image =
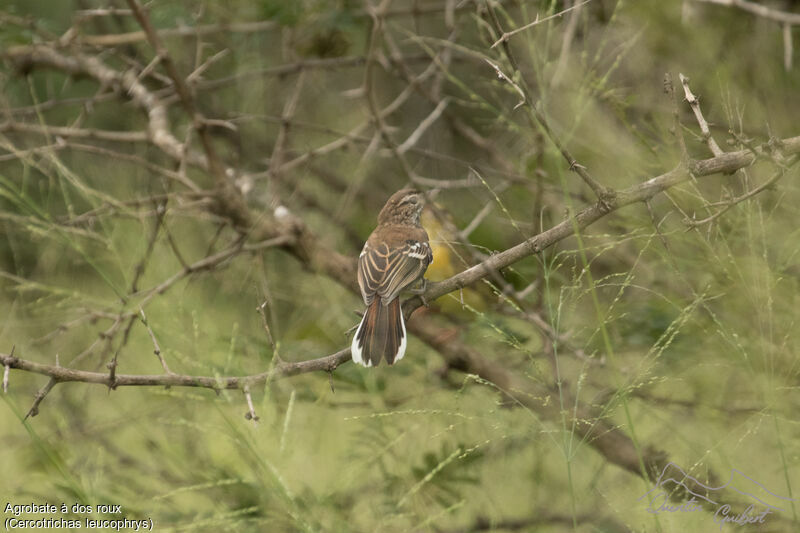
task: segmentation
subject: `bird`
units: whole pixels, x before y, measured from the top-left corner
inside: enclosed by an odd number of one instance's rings
[[[416,289],[417,293],[424,292],[425,284],[424,273],[433,260],[432,252],[427,233],[420,223],[420,217],[424,204],[424,194],[414,189],[402,189],[391,196],[379,213],[377,220],[378,224],[367,240],[358,258],[358,282],[363,300],[367,308],[352,340],[351,353],[353,361],[365,367],[377,366],[384,359],[390,366],[404,357],[407,344],[407,334],[399,298],[400,291],[411,288],[417,281],[422,280],[422,287]]]

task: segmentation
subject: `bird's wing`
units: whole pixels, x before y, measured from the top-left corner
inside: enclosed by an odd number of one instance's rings
[[[387,267],[389,252],[388,244],[382,243],[372,246],[368,240],[364,246],[358,258],[358,281],[364,303],[370,305],[381,285]]]
[[[385,243],[375,245],[365,244],[358,261],[358,280],[364,302],[369,305],[376,294],[381,297],[383,303],[387,304],[392,300],[405,288],[421,277],[432,260],[432,252],[428,243],[408,239],[402,246],[391,248]]]

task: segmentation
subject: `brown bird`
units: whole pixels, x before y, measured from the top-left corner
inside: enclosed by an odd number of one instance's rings
[[[404,356],[407,343],[407,335],[399,299],[399,293],[421,279],[425,285],[423,275],[433,259],[427,233],[420,224],[420,216],[425,198],[420,192],[412,189],[403,189],[392,195],[382,209],[378,217],[378,225],[367,240],[358,258],[358,281],[364,302],[368,307],[352,341],[351,351],[353,361],[367,367],[378,365],[383,358],[390,366]]]

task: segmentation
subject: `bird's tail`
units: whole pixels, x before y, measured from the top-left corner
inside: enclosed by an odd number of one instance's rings
[[[377,366],[383,358],[390,365],[403,358],[406,348],[407,336],[399,298],[395,298],[386,306],[382,304],[381,298],[376,296],[368,307],[354,336],[351,347],[352,358],[354,362],[367,367]]]

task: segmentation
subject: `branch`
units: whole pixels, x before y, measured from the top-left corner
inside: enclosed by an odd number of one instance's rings
[[[592,0],[584,0],[583,2],[579,3],[550,16],[541,19],[540,20],[537,13],[536,19],[532,22],[515,30],[508,32],[504,32],[498,40],[492,44],[490,48],[494,48],[498,45],[507,41],[511,37],[534,26],[548,21],[553,19],[562,17],[565,14],[571,11],[579,8],[590,2]]]
[[[762,191],[772,186],[785,175],[785,169],[782,168],[777,171],[766,181],[761,185],[735,198],[722,202],[712,204],[708,207],[722,207],[717,212],[701,220],[693,220],[687,221],[689,225],[695,227],[711,222],[721,216],[734,206],[751,198]],[[797,160],[789,162],[787,166],[793,165]]]
[[[92,129],[85,129],[73,127],[45,126],[12,121],[7,121],[0,124],[0,132],[17,132],[85,139],[93,139],[116,142],[125,143],[147,142],[149,139],[146,133],[137,131],[115,131]]]
[[[248,407],[248,411],[245,415],[245,418],[254,422],[254,425],[256,425],[260,419],[256,414],[250,391],[249,385],[245,385],[243,388],[244,393]]]
[[[443,98],[430,114],[421,121],[417,127],[402,144],[400,144],[397,148],[398,153],[403,154],[414,147],[430,126],[438,120],[449,103],[449,99]]]
[[[51,378],[37,393],[34,398],[34,402],[25,416],[24,419],[37,416],[39,413],[39,406],[44,399],[47,395],[53,388],[57,382],[57,380],[51,377]],[[6,368],[12,365],[6,364]]]
[[[744,0],[694,0],[698,2],[728,6],[732,6],[751,13],[766,19],[781,23],[792,25],[800,25],[800,14],[793,13],[777,10],[764,5]]]
[[[427,301],[432,301],[448,293],[472,284],[487,276],[490,272],[504,268],[524,258],[539,252],[574,234],[575,230],[583,229],[609,213],[628,205],[649,200],[656,195],[688,179],[689,172],[696,177],[707,176],[718,173],[729,173],[751,165],[761,153],[766,153],[766,149],[758,147],[755,151],[747,150],[726,153],[709,159],[689,161],[688,168],[681,165],[670,171],[641,183],[617,192],[616,198],[605,202],[600,200],[577,213],[573,218],[565,220],[557,225],[506,250],[493,255],[486,260],[441,282],[429,282],[424,297]],[[779,141],[783,153],[788,156],[800,153],[800,135]],[[405,303],[404,310],[407,314],[423,304],[420,297],[415,297]]]
[[[264,21],[224,24],[204,25],[193,27],[183,27],[158,30],[159,37],[200,37],[217,33],[253,33],[275,28],[276,22],[271,21]],[[147,34],[143,31],[135,31],[126,33],[101,35],[80,35],[75,39],[79,42],[94,46],[117,46],[131,44],[147,40]]]
[[[270,370],[252,375],[224,377],[196,376],[180,374],[147,375],[117,374],[112,381],[108,373],[95,372],[78,370],[55,365],[50,365],[19,358],[11,354],[0,354],[0,364],[11,368],[49,376],[53,382],[48,389],[57,383],[68,382],[79,382],[103,385],[110,388],[130,386],[177,386],[207,388],[215,390],[230,389],[242,389],[246,386],[252,386],[279,379],[304,373],[316,371],[331,372],[343,363],[350,360],[350,348],[348,347],[328,356],[301,362],[281,362]]]
[[[703,115],[699,105],[699,100],[692,92],[689,87],[689,78],[685,77],[683,74],[679,73],[679,78],[684,89],[685,97],[693,112],[700,128],[703,138],[706,142],[710,150],[714,156],[719,156],[724,153],[720,148],[712,136],[708,124]]]
[[[147,330],[148,333],[154,346],[154,352],[166,374],[174,374],[169,368],[162,354],[162,352],[154,333],[147,320],[144,310],[140,308],[140,312],[139,314],[141,321]]]

